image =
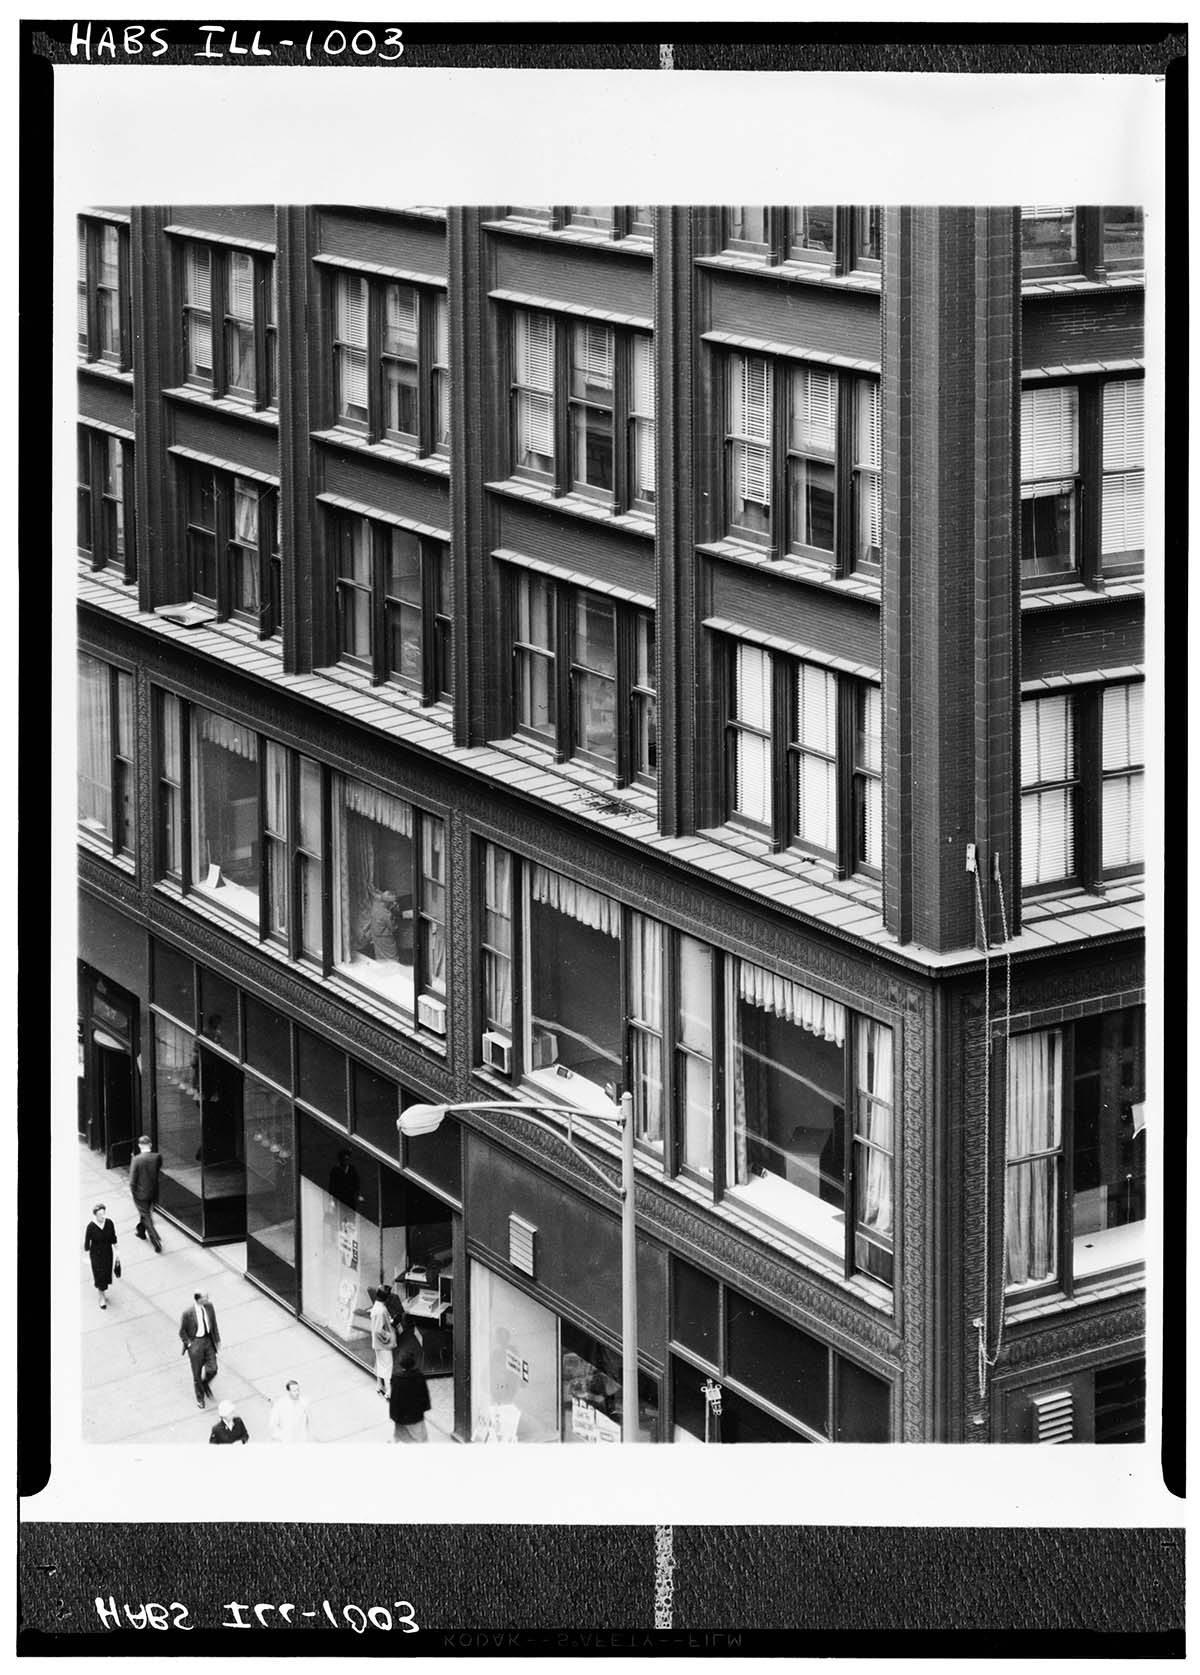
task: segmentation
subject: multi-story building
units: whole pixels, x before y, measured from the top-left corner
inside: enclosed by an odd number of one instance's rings
[[[1144,1079],[1142,871],[1143,278],[1141,213],[1121,207],[168,207],[88,211],[79,222],[81,1134],[118,1166],[143,1128],[164,1154],[164,1213],[197,1241],[244,1242],[247,1278],[365,1362],[367,1286],[393,1280],[424,1327],[424,1355],[464,1440],[501,1404],[520,1408],[519,1441],[611,1436],[619,1415],[620,1242],[616,1191],[523,1113],[462,1112],[428,1137],[401,1141],[395,1119],[409,1103],[532,1098],[578,1106],[575,1140],[604,1173],[616,1144],[599,1117],[626,1088],[636,1104],[641,1433],[648,1440],[1126,1441],[1144,1425]]]

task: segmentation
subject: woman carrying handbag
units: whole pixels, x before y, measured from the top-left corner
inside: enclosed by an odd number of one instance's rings
[[[378,1394],[388,1396],[393,1369],[393,1358],[396,1341],[395,1330],[381,1289],[368,1287],[368,1294],[372,1304],[370,1315],[371,1341],[374,1352]]]
[[[105,1204],[99,1203],[93,1209],[92,1218],[85,1228],[84,1250],[89,1256],[94,1283],[99,1295],[99,1308],[107,1309],[106,1292],[114,1277],[120,1277],[120,1260],[115,1258],[117,1235],[113,1222],[107,1217]]]

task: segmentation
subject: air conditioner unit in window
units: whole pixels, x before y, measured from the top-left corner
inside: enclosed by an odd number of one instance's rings
[[[557,1036],[551,1031],[536,1029],[532,1032],[531,1047],[531,1068],[535,1070],[545,1069],[555,1064],[558,1058],[558,1045]]]
[[[485,1067],[504,1076],[510,1075],[512,1066],[512,1044],[510,1039],[497,1031],[486,1031],[482,1039],[482,1059]]]
[[[421,995],[417,1002],[417,1021],[420,1026],[440,1036],[445,1036],[447,1031],[445,1002],[437,997]]]

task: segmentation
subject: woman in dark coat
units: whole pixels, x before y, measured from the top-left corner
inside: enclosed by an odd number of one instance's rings
[[[107,1218],[105,1205],[101,1203],[94,1206],[92,1219],[85,1229],[84,1250],[89,1256],[93,1275],[94,1284],[99,1294],[99,1305],[101,1309],[107,1309],[106,1290],[113,1280],[114,1248],[117,1243],[117,1235],[113,1222]]]
[[[427,1441],[427,1432],[424,1416],[431,1404],[426,1380],[417,1365],[417,1355],[410,1349],[403,1349],[398,1355],[396,1369],[390,1382],[389,1412],[394,1428],[392,1442]]]

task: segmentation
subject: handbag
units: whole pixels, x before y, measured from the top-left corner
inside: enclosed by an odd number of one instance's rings
[[[118,1257],[114,1259],[114,1265],[113,1270],[114,1278],[120,1278],[122,1271],[120,1258]]]

